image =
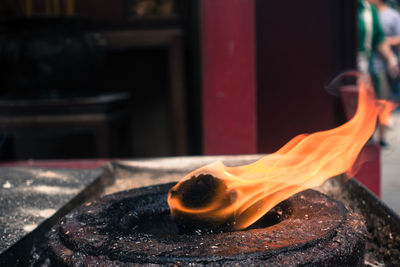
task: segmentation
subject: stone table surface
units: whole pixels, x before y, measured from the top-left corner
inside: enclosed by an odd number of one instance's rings
[[[20,244],[24,244],[25,238],[35,233],[43,235],[55,223],[55,219],[65,214],[71,209],[78,206],[85,201],[103,194],[108,194],[128,189],[180,180],[185,174],[206,164],[220,159],[229,166],[234,166],[251,163],[258,159],[263,155],[237,155],[235,156],[215,156],[183,157],[118,161],[101,168],[89,170],[85,169],[59,169],[14,167],[0,168],[0,267],[4,262],[9,263],[9,252]],[[6,260],[2,255],[8,256]]]
[[[0,255],[12,246],[22,238],[33,231],[51,217],[86,188],[90,184],[94,182],[103,173],[103,169],[87,170],[63,170],[51,169],[29,168],[0,168]]]
[[[10,164],[17,167],[0,167],[0,267],[2,262],[9,263],[11,258],[18,261],[21,247],[25,250],[33,244],[24,241],[29,236],[34,235],[33,239],[44,235],[49,228],[56,223],[57,219],[73,208],[78,206],[87,200],[95,198],[103,194],[108,194],[123,190],[179,180],[189,171],[216,160],[222,160],[230,162],[236,165],[240,163],[248,163],[259,159],[262,155],[250,155],[246,156],[184,157],[119,161],[114,164],[107,164],[101,168],[93,169],[82,169],[81,164],[60,162],[35,162],[44,166],[78,166],[78,169],[68,169],[24,167],[24,162]],[[83,165],[90,168],[99,166],[99,160]]]

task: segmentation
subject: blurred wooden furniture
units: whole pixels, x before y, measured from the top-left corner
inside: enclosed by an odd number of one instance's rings
[[[62,139],[71,134],[85,134],[91,136],[94,143],[94,157],[99,157],[106,158],[120,156],[120,147],[130,147],[125,142],[130,139],[120,137],[124,134],[129,134],[129,119],[128,102],[130,95],[127,93],[115,93],[117,94],[102,95],[83,98],[70,98],[51,100],[44,99],[40,100],[0,100],[0,133],[3,138],[12,138],[14,145],[12,151],[16,159],[23,159],[29,155],[29,151],[21,152],[24,148],[19,142],[32,139],[35,135],[40,135],[42,139],[48,137],[49,139],[55,136]],[[88,149],[86,143],[70,143],[66,144],[76,151]],[[40,150],[46,145],[52,145],[47,143],[37,144],[32,144]],[[63,155],[49,155],[48,158],[59,158]],[[31,155],[35,155],[34,150]]]

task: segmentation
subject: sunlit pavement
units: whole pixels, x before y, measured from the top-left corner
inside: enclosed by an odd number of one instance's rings
[[[396,112],[392,114],[392,122],[387,131],[386,137],[387,137],[388,146],[382,149],[381,156],[382,166],[382,198],[385,203],[400,215],[400,111],[396,111]]]

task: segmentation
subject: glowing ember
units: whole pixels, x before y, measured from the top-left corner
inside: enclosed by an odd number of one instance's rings
[[[233,167],[224,166],[222,162],[216,162],[191,172],[169,191],[168,202],[173,217],[181,216],[195,220],[210,222],[220,225],[230,221],[232,229],[242,229],[250,226],[280,202],[303,190],[321,185],[327,179],[351,170],[361,150],[373,133],[379,115],[382,122],[387,122],[388,116],[394,107],[386,102],[375,99],[373,89],[361,81],[359,85],[358,106],[355,116],[342,126],[330,130],[318,132],[308,135],[304,134],[297,136],[276,152],[266,156],[254,163],[245,166]],[[191,195],[195,195],[195,200],[190,202]]]

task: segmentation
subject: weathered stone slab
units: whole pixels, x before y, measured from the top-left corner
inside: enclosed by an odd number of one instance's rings
[[[92,170],[67,170],[51,169],[29,168],[0,168],[0,263],[5,260],[8,262],[14,257],[18,258],[22,251],[30,248],[30,243],[32,243],[35,236],[39,236],[58,220],[58,218],[80,203],[84,202],[89,198],[95,197],[99,195],[104,187],[103,185],[108,178],[104,176],[104,168]]]

